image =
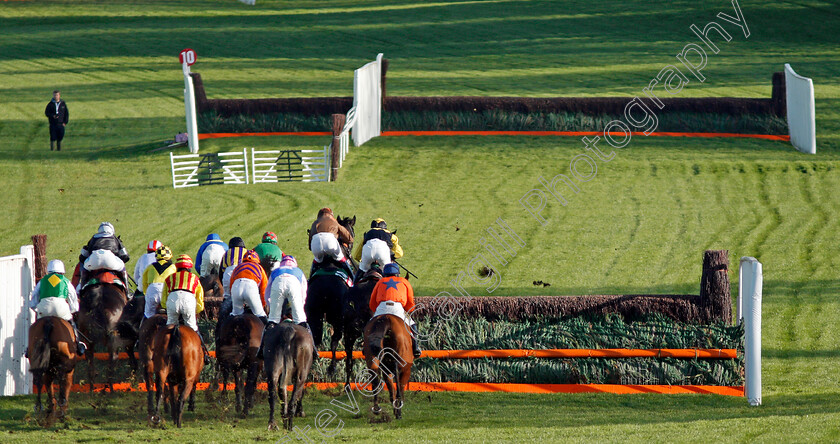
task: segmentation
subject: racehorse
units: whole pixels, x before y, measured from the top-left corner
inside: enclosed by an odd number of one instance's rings
[[[143,322],[139,332],[139,359],[147,393],[147,408],[149,416],[154,413],[154,396],[152,388],[152,383],[154,375],[153,348],[153,342],[156,332],[162,327],[166,325],[167,319],[167,315],[158,313]]]
[[[346,387],[353,378],[353,362],[352,353],[358,339],[362,337],[365,326],[370,320],[372,313],[369,307],[370,299],[373,289],[382,276],[379,268],[374,266],[360,278],[358,282],[345,293],[345,298],[342,303],[343,311],[344,342],[346,355],[345,359]]]
[[[222,375],[222,390],[225,394],[229,373],[233,373],[235,384],[236,412],[242,412],[245,417],[254,403],[254,396],[259,375],[262,368],[262,361],[256,357],[264,327],[259,318],[249,313],[238,316],[230,317],[221,324],[216,344],[217,362]],[[245,385],[245,397],[244,410],[242,406],[242,370],[247,370],[247,379]]]
[[[200,277],[200,282],[203,288],[204,294],[205,309],[200,316],[206,316],[208,320],[214,318],[219,319],[220,314],[216,308],[212,313],[208,306],[210,305],[209,302],[222,301],[224,296],[224,291],[221,278],[218,273],[211,273],[208,275]],[[214,303],[212,307],[218,307]]]
[[[139,339],[141,324],[144,319],[145,296],[141,293],[137,292],[124,308],[116,327],[117,333],[125,344],[129,362],[132,371],[138,371],[141,365],[135,356],[135,345]]]
[[[323,332],[323,322],[324,316],[331,325],[333,329],[330,348],[332,353],[332,359],[328,369],[328,374],[333,374],[337,364],[336,351],[343,332],[342,307],[341,303],[349,287],[347,281],[335,272],[345,273],[340,267],[331,260],[326,258],[320,268],[310,277],[308,282],[307,297],[304,308],[314,339],[314,343],[317,347],[321,347]],[[352,219],[337,217],[339,224],[345,228],[354,236],[354,227],[356,220],[355,215]],[[341,245],[345,256],[350,260],[351,245]],[[352,280],[352,275],[347,277]]]
[[[80,332],[90,345],[87,349],[86,356],[88,364],[88,372],[90,392],[94,390],[94,379],[96,372],[93,364],[95,344],[103,344],[109,354],[107,377],[108,389],[113,392],[114,367],[119,347],[128,345],[128,341],[118,336],[117,326],[127,303],[125,288],[111,282],[119,278],[114,271],[106,270],[99,270],[94,272],[92,278],[96,278],[100,282],[88,285],[82,289],[79,299],[78,327]],[[132,349],[131,358],[136,367]]]
[[[51,417],[55,413],[56,401],[54,394],[53,382],[57,381],[59,385],[58,402],[58,417],[64,417],[66,413],[76,360],[76,337],[70,324],[61,318],[53,316],[48,316],[39,319],[30,327],[28,337],[28,355],[37,395],[35,409],[38,413],[42,410],[41,401],[41,395],[42,385],[46,390],[48,397],[47,417]]]
[[[397,316],[386,314],[373,318],[366,326],[364,332],[364,343],[363,350],[367,367],[376,373],[372,382],[375,392],[372,411],[375,415],[381,412],[379,405],[379,396],[381,381],[387,386],[396,419],[401,419],[404,396],[404,391],[408,383],[413,362],[412,343],[411,335],[404,321]]]
[[[285,429],[292,430],[292,421],[294,416],[305,417],[302,402],[303,388],[311,368],[313,360],[314,343],[308,331],[304,327],[285,321],[273,327],[266,329],[264,337],[264,359],[270,405],[269,430],[277,430],[277,425],[275,421],[275,402],[278,382],[282,395],[281,415]],[[294,383],[291,399],[289,400],[287,386]]]
[[[162,420],[158,413],[164,396],[164,390],[168,390],[172,419],[176,426],[180,428],[182,424],[182,416],[184,404],[193,392],[204,364],[200,338],[197,333],[188,326],[182,325],[174,325],[161,328],[155,333],[153,344],[153,357],[155,373],[156,396],[157,401],[154,412],[150,419],[153,425],[159,424]]]

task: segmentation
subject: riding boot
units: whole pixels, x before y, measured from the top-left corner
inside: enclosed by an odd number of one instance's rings
[[[86,344],[80,339],[81,335],[72,317],[69,322],[73,328],[76,339],[77,353],[79,355],[84,355],[86,351]]]
[[[205,366],[210,364],[210,356],[204,340],[203,336],[200,332],[200,331],[195,330],[199,337],[204,356],[204,364]]]
[[[319,358],[319,354],[318,350],[316,346],[314,346],[314,336],[310,327],[308,323],[304,321],[304,322],[299,323],[298,325],[305,327],[309,333],[312,338],[313,336],[313,361],[318,359]]]
[[[417,325],[415,324],[410,326],[411,333],[412,339],[413,352],[414,358],[419,358],[421,355],[421,351],[418,338],[419,334]]]
[[[263,324],[265,327],[268,323],[268,317],[266,316],[263,316],[259,317],[259,319]]]

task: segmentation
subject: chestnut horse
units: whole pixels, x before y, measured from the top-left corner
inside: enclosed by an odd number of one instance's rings
[[[170,400],[170,407],[173,423],[180,428],[182,424],[183,407],[194,390],[204,365],[201,341],[197,333],[188,326],[182,325],[174,325],[161,328],[155,333],[153,344],[153,355],[157,400],[154,412],[150,419],[153,425],[160,424],[162,420],[159,414],[160,406],[164,396],[164,390],[167,390]]]
[[[69,322],[55,316],[49,316],[38,319],[30,328],[28,335],[28,355],[35,388],[37,393],[35,408],[37,412],[41,412],[41,395],[42,385],[46,390],[48,397],[47,417],[51,417],[55,414],[56,402],[54,393],[53,382],[57,381],[59,385],[58,400],[58,417],[64,417],[66,413],[76,360],[76,339],[75,334]]]
[[[264,358],[270,405],[269,430],[277,430],[277,425],[275,421],[275,402],[278,382],[282,395],[281,415],[285,429],[292,431],[292,421],[294,416],[304,417],[302,402],[303,389],[313,361],[314,344],[311,336],[305,328],[292,322],[285,321],[266,329],[264,337]],[[289,400],[287,386],[294,383],[291,399]]]
[[[369,305],[372,292],[376,284],[382,277],[379,268],[373,268],[364,274],[346,294],[342,303],[343,311],[344,342],[346,355],[345,360],[345,369],[346,379],[345,386],[349,386],[353,378],[353,363],[352,353],[358,339],[362,337],[365,326],[369,322],[372,315]]]
[[[252,314],[246,313],[239,316],[229,317],[220,323],[220,329],[217,336],[216,349],[217,363],[222,375],[222,387],[223,395],[225,394],[229,373],[233,373],[235,385],[236,412],[247,416],[254,403],[254,397],[258,378],[262,368],[262,360],[256,358],[264,328],[262,321]],[[247,370],[247,379],[244,387],[245,395],[244,410],[242,406],[242,370]]]
[[[377,416],[381,411],[379,404],[379,394],[383,380],[388,389],[391,401],[396,419],[401,419],[404,396],[404,391],[408,383],[413,363],[412,340],[411,335],[404,321],[397,316],[386,314],[374,318],[365,326],[363,351],[367,367],[376,373],[372,383],[375,393],[371,410]]]
[[[127,302],[125,288],[112,283],[100,282],[83,288],[79,296],[80,307],[77,320],[79,330],[89,345],[86,352],[90,392],[94,389],[95,368],[93,364],[94,360],[94,351],[96,344],[104,345],[109,355],[107,377],[108,388],[113,392],[114,367],[119,348],[129,343],[118,335],[117,326],[120,321]],[[114,272],[107,270],[99,270],[92,273],[91,277],[104,278],[117,276]],[[136,366],[132,352],[131,362]]]

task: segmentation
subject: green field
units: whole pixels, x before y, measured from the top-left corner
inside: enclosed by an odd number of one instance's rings
[[[244,98],[352,95],[352,71],[382,51],[390,61],[388,95],[636,96],[693,36],[688,26],[706,24],[719,12],[733,14],[730,2],[487,2],[259,1],[254,8],[235,1],[12,1],[0,4],[0,176],[7,203],[0,217],[0,251],[12,255],[37,232],[49,235],[48,256],[71,262],[102,220],[112,221],[135,258],[151,238],[161,239],[177,253],[194,253],[210,231],[256,244],[264,230],[276,231],[283,250],[308,260],[305,231],[320,206],[330,206],[342,215],[357,215],[361,226],[380,216],[398,229],[418,294],[433,295],[444,289],[478,251],[482,231],[501,216],[527,243],[500,272],[502,285],[491,295],[673,293],[698,293],[703,249],[730,249],[732,292],[737,292],[737,260],[752,255],[764,263],[764,407],[748,408],[744,399],[707,396],[669,396],[450,394],[411,394],[400,423],[369,424],[365,416],[342,415],[347,427],[334,439],[357,441],[525,441],[840,441],[840,382],[835,370],[840,353],[835,325],[840,316],[838,262],[840,167],[840,23],[836,3],[812,1],[794,3],[747,1],[740,3],[752,35],[721,21],[734,38],[709,57],[703,85],[693,80],[678,97],[770,97],[770,75],[790,62],[798,73],[813,78],[816,90],[818,155],[800,155],[788,143],[741,139],[636,138],[609,163],[599,162],[596,178],[580,185],[566,207],[548,203],[543,227],[518,202],[542,177],[568,172],[569,161],[584,150],[580,139],[535,137],[384,137],[352,149],[336,183],[221,186],[172,190],[167,150],[153,152],[184,129],[182,80],[176,54],[186,46],[194,49],[211,98]],[[125,395],[111,401],[73,394],[70,423],[43,431],[27,418],[32,398],[0,398],[0,433],[13,442],[153,440],[188,442],[220,442],[238,438],[276,441],[285,435],[265,432],[267,405],[260,404],[251,419],[240,421],[199,397],[199,414],[187,414],[184,430],[148,430],[140,396]],[[251,147],[319,147],[329,143],[326,137],[216,139],[201,143],[205,152]],[[57,87],[71,110],[63,151],[50,153],[43,108]],[[325,394],[308,397],[310,416],[298,424],[312,426],[315,412],[329,405]],[[487,295],[483,288],[470,286],[471,295]],[[551,287],[533,287],[535,279],[550,283]]]

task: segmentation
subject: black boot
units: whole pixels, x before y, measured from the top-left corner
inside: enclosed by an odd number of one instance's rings
[[[412,338],[413,354],[414,358],[419,358],[421,355],[421,350],[419,344],[418,335],[419,337],[418,329],[416,324],[409,326],[412,334]]]
[[[267,316],[263,316],[259,317],[259,319],[263,324],[265,327],[268,323],[268,319]]]
[[[76,338],[77,354],[81,356],[85,355],[86,351],[86,344],[80,340],[81,336],[75,323],[72,319],[69,321],[73,329]]]
[[[305,327],[308,332],[313,339],[313,361],[317,360],[319,357],[319,353],[317,348],[314,344],[314,336],[310,327],[308,323],[306,322],[302,322],[297,325],[299,325]]]
[[[257,352],[256,357],[258,359],[262,360],[264,357],[263,351],[264,349],[264,338],[266,331],[271,329],[275,327],[277,324],[273,322],[268,322],[266,325],[261,337],[260,345]]]
[[[196,331],[200,339],[201,345],[203,351],[204,357],[204,365],[206,366],[210,364],[210,358],[209,353],[202,335],[199,331]]]

